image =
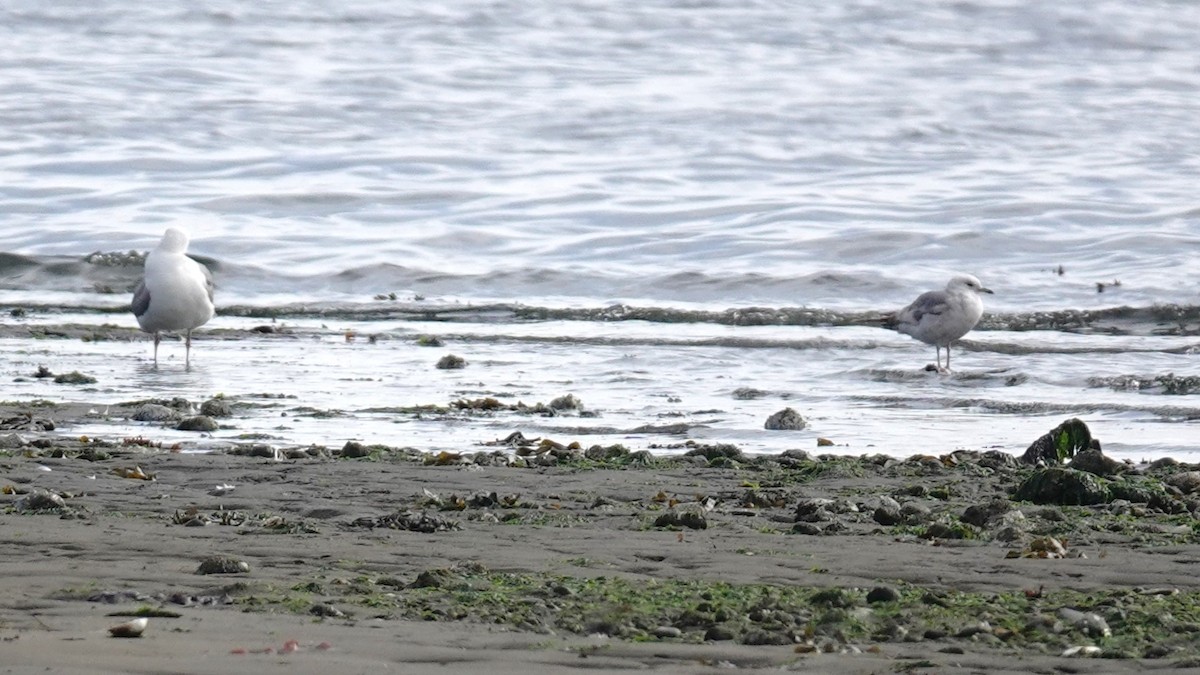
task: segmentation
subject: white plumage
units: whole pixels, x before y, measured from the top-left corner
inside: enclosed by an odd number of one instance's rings
[[[185,366],[190,368],[191,331],[209,321],[214,313],[212,276],[207,268],[186,255],[189,239],[185,233],[175,228],[168,228],[157,247],[146,256],[144,276],[135,289],[131,308],[142,330],[154,334],[154,362],[157,367],[157,354],[161,331],[185,331]]]

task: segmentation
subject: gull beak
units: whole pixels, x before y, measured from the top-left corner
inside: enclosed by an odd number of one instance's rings
[[[980,287],[979,290],[980,293],[994,294],[994,291],[988,288],[984,287]]]

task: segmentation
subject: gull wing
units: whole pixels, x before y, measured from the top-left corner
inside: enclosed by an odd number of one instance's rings
[[[144,279],[140,280],[135,288],[131,306],[132,311],[135,317],[141,317],[148,311],[150,304],[151,298]]]

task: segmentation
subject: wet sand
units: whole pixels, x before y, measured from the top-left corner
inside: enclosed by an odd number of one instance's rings
[[[72,436],[72,420],[96,404],[38,407],[5,403],[0,463],[0,527],[7,543],[0,561],[0,654],[4,672],[408,672],[698,672],[779,668],[803,672],[1116,672],[1197,665],[1200,548],[1187,467],[1168,462],[1142,472],[1118,467],[1106,484],[1141,486],[1147,505],[1113,497],[1090,507],[1012,501],[1012,491],[1034,471],[1002,453],[961,453],[912,459],[815,457],[802,452],[753,459],[727,446],[696,446],[691,456],[662,457],[616,448],[574,449],[552,444],[527,444],[519,458],[502,451],[437,455],[387,447],[293,448],[289,454],[246,443],[239,454],[189,454],[155,446],[152,423],[140,439]],[[151,616],[141,638],[120,640],[106,634],[121,612]],[[1093,630],[1062,609],[1104,617],[1111,636]],[[1065,557],[1035,557],[1048,536],[1061,543]],[[1073,646],[1107,658],[1062,657]],[[992,512],[967,514],[969,506],[990,504]],[[215,574],[197,574],[204,565],[226,567]],[[112,409],[114,419],[134,410]]]

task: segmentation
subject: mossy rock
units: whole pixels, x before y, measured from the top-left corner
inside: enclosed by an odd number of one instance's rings
[[[1040,461],[1048,465],[1059,465],[1074,457],[1078,452],[1092,448],[1099,450],[1099,444],[1093,438],[1086,424],[1077,418],[1067,420],[1033,442],[1020,459],[1026,464],[1036,464]]]
[[[1014,500],[1031,502],[1037,504],[1078,505],[1092,505],[1106,503],[1112,500],[1112,494],[1107,482],[1090,473],[1067,468],[1054,467],[1036,471],[1019,485],[1013,495]]]

